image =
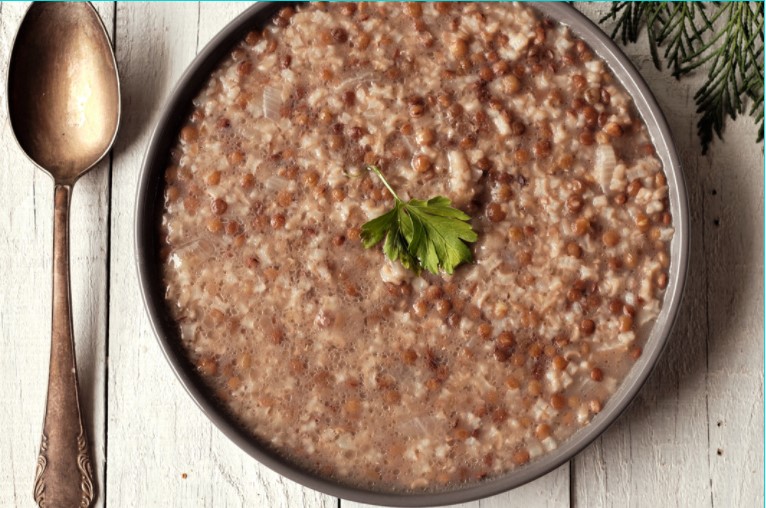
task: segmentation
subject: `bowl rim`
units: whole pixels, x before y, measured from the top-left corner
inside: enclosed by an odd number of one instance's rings
[[[663,166],[668,182],[670,205],[675,231],[671,246],[670,278],[660,314],[646,342],[643,354],[597,416],[585,427],[577,431],[552,452],[495,478],[447,491],[404,493],[394,493],[365,490],[320,477],[286,460],[259,443],[224,414],[206,393],[172,341],[164,300],[157,277],[157,204],[163,184],[162,177],[171,145],[193,98],[227,51],[255,26],[263,26],[277,10],[286,4],[280,2],[260,2],[245,10],[224,27],[197,55],[181,76],[165,102],[149,141],[143,160],[136,193],[134,232],[134,251],[141,295],[153,332],[168,363],[190,397],[214,425],[241,449],[262,464],[293,481],[323,493],[351,501],[391,506],[434,506],[468,502],[506,492],[547,474],[571,459],[594,441],[624,412],[642,388],[667,344],[681,304],[689,260],[689,224],[688,201],[685,179],[666,119],[649,87],[632,63],[613,41],[589,19],[570,5],[561,3],[532,2],[528,4],[545,16],[570,27],[571,31],[586,42],[607,65],[631,96],[646,125]]]

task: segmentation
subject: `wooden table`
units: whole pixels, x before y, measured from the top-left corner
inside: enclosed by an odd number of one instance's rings
[[[680,82],[654,69],[645,41],[626,50],[649,82],[669,120],[682,159],[689,190],[691,214],[691,260],[685,300],[668,349],[637,401],[609,431],[568,464],[529,485],[467,507],[601,507],[612,506],[745,507],[763,505],[763,145],[754,143],[755,129],[749,116],[727,125],[726,142],[716,141],[707,156],[700,155],[692,93],[703,77],[695,75]],[[148,324],[139,294],[133,252],[133,206],[141,160],[162,103],[193,56],[220,28],[248,6],[242,3],[98,3],[97,7],[114,41],[123,90],[123,122],[112,155],[77,185],[72,208],[72,291],[80,383],[98,483],[97,506],[154,507],[238,506],[330,508],[358,506],[301,487],[258,464],[217,431],[187,396],[163,357]],[[32,489],[46,390],[51,300],[52,182],[28,162],[14,142],[4,105],[0,114],[0,169],[7,178],[0,188],[0,252],[3,261],[0,300],[0,506],[33,506]],[[11,44],[27,4],[0,3],[0,81],[5,84]],[[595,20],[606,8],[602,3],[579,6]]]

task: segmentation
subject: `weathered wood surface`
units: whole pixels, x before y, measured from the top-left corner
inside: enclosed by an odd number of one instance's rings
[[[34,506],[32,491],[37,454],[39,449],[47,385],[51,330],[53,181],[26,158],[14,139],[7,113],[6,88],[8,63],[15,34],[29,3],[0,3],[0,141],[0,171],[4,182],[0,187],[0,258],[3,264],[0,279],[0,440],[0,506]],[[97,486],[95,506],[103,506],[102,488],[105,468],[105,398],[109,215],[110,161],[108,157],[77,183],[72,196],[70,249],[73,326],[80,385],[80,397],[91,450],[91,459]],[[111,36],[114,16],[114,4],[105,3],[96,5]]]
[[[597,442],[568,465],[518,490],[463,507],[478,508],[520,507],[705,506],[755,506],[763,505],[763,151],[753,140],[755,130],[749,117],[728,124],[725,143],[716,140],[708,156],[701,156],[696,135],[693,93],[703,76],[693,76],[678,82],[653,68],[645,43],[625,50],[651,85],[669,121],[683,162],[690,197],[692,253],[686,296],[671,344],[637,401]],[[307,490],[257,464],[218,432],[189,399],[169,369],[150,330],[138,293],[133,254],[133,206],[140,162],[160,106],[196,52],[247,4],[174,3],[170,4],[98,3],[97,7],[114,39],[123,88],[123,123],[114,153],[76,185],[72,213],[72,290],[75,331],[83,401],[98,481],[97,506],[241,506],[328,507],[338,505],[337,499]],[[45,397],[50,320],[52,182],[29,163],[15,144],[4,107],[0,109],[0,169],[7,177],[0,193],[6,211],[0,214],[0,253],[5,263],[0,294],[0,417],[0,506],[33,506],[31,491]],[[28,4],[0,3],[0,82],[5,83],[11,43]],[[578,7],[594,20],[607,8],[604,4],[582,4]],[[343,507],[362,506],[343,501]]]

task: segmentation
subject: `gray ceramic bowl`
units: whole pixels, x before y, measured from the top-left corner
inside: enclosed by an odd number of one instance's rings
[[[152,326],[170,366],[195,402],[217,427],[248,454],[277,472],[301,484],[334,496],[365,503],[401,506],[429,506],[459,503],[486,497],[512,489],[548,473],[567,461],[591,443],[625,410],[644,384],[667,342],[680,304],[687,268],[689,235],[688,210],[685,182],[667,123],[649,88],[628,59],[608,37],[588,19],[569,5],[554,3],[533,4],[542,13],[569,26],[603,58],[634,99],[637,108],[647,125],[667,175],[671,211],[676,231],[671,246],[670,279],[662,310],[640,358],[618,390],[588,426],[578,432],[553,452],[500,477],[454,490],[433,493],[396,494],[372,492],[342,485],[299,468],[268,450],[235,424],[216,404],[206,392],[179,347],[178,333],[166,310],[158,254],[159,250],[158,225],[163,203],[163,177],[170,151],[193,99],[211,72],[227,52],[253,28],[264,25],[281,5],[274,3],[258,3],[244,12],[222,30],[199,54],[186,71],[165,105],[146,152],[137,193],[135,230],[137,269],[144,301]]]

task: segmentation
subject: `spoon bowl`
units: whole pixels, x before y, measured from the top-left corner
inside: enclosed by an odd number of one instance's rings
[[[9,66],[7,94],[10,123],[20,147],[33,162],[54,179],[52,326],[48,389],[42,436],[35,477],[34,498],[39,506],[68,507],[89,507],[94,498],[95,489],[86,434],[80,409],[72,323],[69,266],[69,211],[72,188],[77,179],[100,161],[110,150],[116,135],[120,114],[120,90],[116,64],[107,33],[95,9],[88,3],[33,3],[26,13],[15,39]]]
[[[94,8],[89,3],[34,3],[25,15],[16,37],[10,63],[8,83],[9,116],[16,139],[28,157],[58,182],[70,184],[104,157],[111,147],[116,135],[120,112],[120,96],[115,59],[104,27]]]

